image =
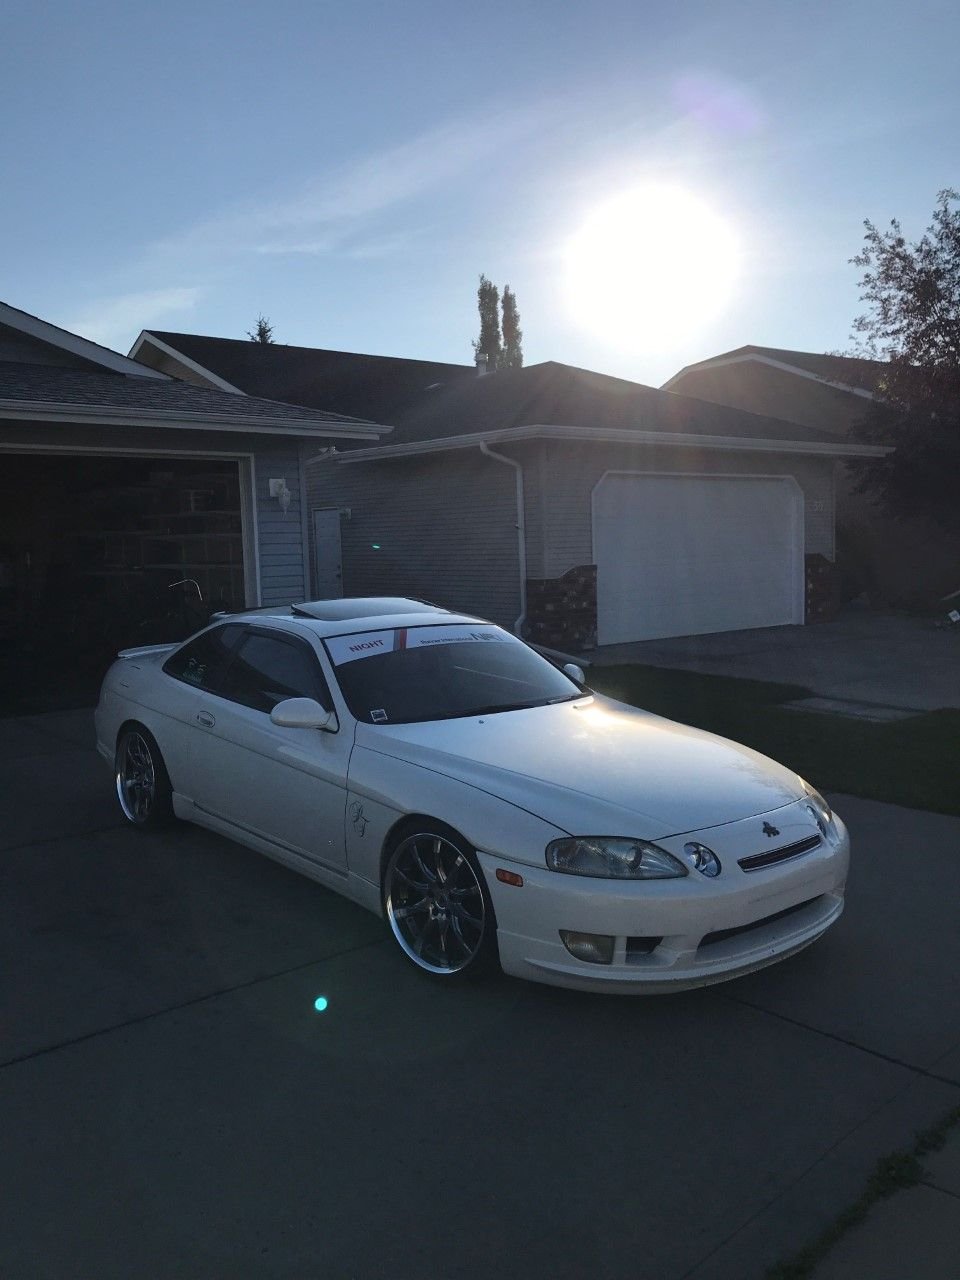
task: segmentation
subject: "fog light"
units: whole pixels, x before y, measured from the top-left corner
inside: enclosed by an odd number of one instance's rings
[[[613,936],[591,934],[564,930],[560,930],[560,936],[568,952],[579,960],[596,964],[608,964],[612,962],[615,940]]]

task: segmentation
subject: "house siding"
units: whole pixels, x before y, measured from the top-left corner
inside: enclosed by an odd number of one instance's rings
[[[853,424],[863,418],[871,404],[867,398],[836,388],[804,375],[775,367],[758,360],[748,360],[691,370],[679,376],[670,388],[672,392],[804,425],[846,438]]]
[[[262,605],[280,604],[309,598],[302,519],[299,450],[296,443],[257,450],[254,463],[255,493],[260,571],[260,596]],[[291,494],[289,509],[283,513],[277,499],[269,496],[269,482],[271,478],[283,478]]]
[[[532,460],[529,469],[537,474],[536,492],[550,497],[539,505],[536,519],[528,522],[528,541],[535,533],[539,545],[528,545],[528,576],[556,580],[575,567],[593,563],[592,530],[592,491],[605,472],[611,470],[702,474],[793,475],[804,492],[806,554],[819,553],[829,560],[834,559],[834,461],[791,455],[668,449],[656,446],[607,445],[546,441],[537,446],[539,457]]]
[[[510,627],[520,612],[515,472],[508,466],[474,450],[352,465],[323,461],[307,466],[308,503],[311,509],[335,507],[351,513],[341,519],[344,595],[402,595],[429,600],[449,608],[474,613]]]

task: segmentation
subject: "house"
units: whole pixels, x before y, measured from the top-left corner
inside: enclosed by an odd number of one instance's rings
[[[43,683],[50,706],[58,704],[73,681],[78,696],[89,696],[91,681],[120,645],[176,638],[171,632],[219,607],[269,604],[309,595],[304,454],[334,444],[376,442],[386,429],[371,422],[176,379],[5,304],[0,304],[0,703],[10,710],[26,687]],[[183,579],[189,605],[169,585]]]
[[[872,402],[885,365],[878,361],[748,345],[687,366],[665,383],[663,389],[764,415],[769,415],[828,433],[838,440],[845,440]],[[856,479],[844,466],[839,473],[837,493],[838,558],[851,595],[864,591],[875,605],[931,606],[960,582],[960,539],[948,537],[933,519],[893,520],[880,512],[874,500],[856,492]]]
[[[147,333],[135,349],[137,357],[178,372],[189,359],[195,377],[215,376],[257,393],[264,387],[344,413],[365,409],[394,427],[389,443],[318,451],[308,463],[314,594],[404,593],[488,616],[543,644],[569,650],[640,639],[802,623],[824,609],[814,586],[834,558],[834,474],[841,458],[878,453],[827,432],[552,362],[480,376],[468,366],[395,361],[378,369],[377,400],[370,400],[362,362],[387,359],[318,351],[313,379],[310,352],[189,335]],[[283,380],[283,367],[296,369],[297,384]]]

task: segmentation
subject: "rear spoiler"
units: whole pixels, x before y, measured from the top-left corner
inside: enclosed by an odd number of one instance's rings
[[[123,659],[143,657],[164,652],[171,652],[182,644],[182,641],[170,642],[171,643],[144,646],[124,649],[118,652],[117,657]]]

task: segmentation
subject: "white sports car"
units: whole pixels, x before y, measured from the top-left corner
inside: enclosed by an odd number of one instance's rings
[[[419,969],[447,982],[498,965],[510,975],[592,991],[655,992],[700,986],[751,972],[791,955],[819,938],[842,913],[849,857],[848,832],[823,798],[798,776],[750,749],[590,693],[578,667],[558,668],[515,636],[487,622],[405,599],[342,599],[223,615],[186,643],[123,651],[105,677],[96,716],[98,751],[113,765],[119,805],[131,825],[149,829],[175,815],[215,830],[276,859],[386,917],[395,942]]]

